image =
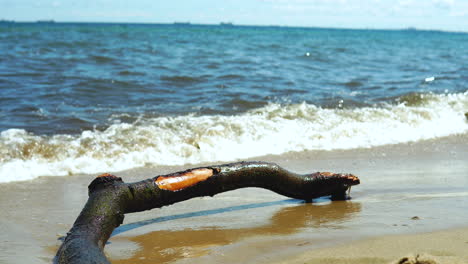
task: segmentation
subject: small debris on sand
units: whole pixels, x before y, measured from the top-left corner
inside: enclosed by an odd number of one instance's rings
[[[421,256],[418,254],[415,256],[405,257],[396,262],[396,264],[438,264],[432,257],[428,256]]]

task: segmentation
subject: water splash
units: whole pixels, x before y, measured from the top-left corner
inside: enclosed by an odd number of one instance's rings
[[[285,105],[271,103],[265,106],[240,114],[231,116],[215,115],[207,116],[186,115],[174,117],[140,118],[132,123],[116,123],[102,131],[94,130],[87,130],[78,135],[69,135],[39,136],[20,129],[10,129],[0,133],[0,182],[4,182],[33,179],[42,175],[52,175],[61,176],[79,173],[96,173],[104,171],[116,171],[149,165],[176,165],[238,160],[270,154],[280,154],[292,151],[369,148],[377,146],[430,139],[468,132],[468,124],[464,115],[468,108],[468,92],[463,93],[436,95],[432,94],[405,96],[398,104],[350,109],[325,109],[308,103]]]

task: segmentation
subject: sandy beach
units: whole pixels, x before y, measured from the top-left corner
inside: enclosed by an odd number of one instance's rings
[[[321,263],[345,264],[390,263],[400,263],[403,259],[407,258],[409,262],[402,262],[408,264],[417,259],[422,263],[432,264],[436,263],[457,264],[468,263],[468,255],[467,251],[468,243],[468,228],[443,231],[410,235],[395,235],[369,239],[357,242],[335,247],[320,249],[305,253],[278,263],[306,263],[310,264]],[[401,253],[408,252],[405,254]]]
[[[88,185],[101,173],[112,173],[129,183],[197,167],[244,161],[273,162],[292,172],[303,174],[319,172],[350,173],[359,177],[361,184],[352,188],[349,201],[331,201],[330,197],[321,197],[308,203],[282,196],[269,190],[250,188],[235,190],[208,197],[200,197],[161,208],[126,215],[122,225],[115,229],[104,250],[110,262],[120,264],[165,263],[169,264],[266,263],[384,263],[468,263],[468,90],[468,34],[453,11],[468,10],[468,5],[452,1],[433,1],[422,9],[412,0],[397,9],[392,1],[335,3],[328,0],[319,5],[298,1],[253,1],[225,3],[220,1],[211,3],[162,1],[122,4],[111,8],[84,1],[55,1],[47,4],[27,3],[9,1],[0,23],[0,264],[51,263],[59,247],[88,199]],[[219,173],[214,169],[185,174],[190,180],[174,183],[175,178],[158,178],[159,189],[176,190]],[[289,189],[300,184],[278,177],[278,191],[293,195]],[[264,173],[252,175],[254,180],[271,187]],[[454,21],[454,32],[436,30],[449,21]],[[219,19],[203,20],[202,12],[211,10]],[[348,15],[354,22],[367,16],[359,26],[343,22]],[[383,19],[387,10],[391,20],[379,26],[375,18]],[[210,180],[186,192],[190,194],[214,182]],[[407,17],[422,19],[423,24],[413,24]],[[265,17],[258,12],[272,16],[270,22],[256,20]],[[402,12],[401,23],[395,20],[396,9]],[[140,189],[128,188],[128,196]],[[325,24],[329,17],[339,20]]]
[[[361,177],[361,185],[354,187],[351,192],[352,200],[332,202],[324,197],[308,204],[281,196],[269,191],[251,188],[233,191],[206,198],[198,198],[163,208],[127,215],[122,226],[116,229],[105,250],[113,263],[392,263],[404,256],[426,254],[439,263],[468,263],[468,177],[468,134],[434,140],[378,147],[370,149],[295,152],[277,156],[258,157],[253,160],[273,161],[292,171],[301,173],[318,171],[351,172]],[[0,184],[0,242],[0,263],[50,263],[60,243],[59,239],[68,231],[87,199],[87,186],[96,175],[74,175],[66,177],[41,177],[35,180]],[[129,182],[200,165],[195,164],[181,167],[149,167],[114,173]]]

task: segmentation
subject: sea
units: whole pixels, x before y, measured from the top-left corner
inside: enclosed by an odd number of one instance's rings
[[[468,123],[465,114],[468,110],[468,33],[414,30],[360,30],[269,26],[197,25],[186,23],[164,24],[109,24],[87,23],[21,23],[1,22],[0,27],[0,183],[29,180],[42,176],[65,176],[85,173],[112,172],[147,166],[157,166],[225,162],[290,152],[368,148],[385,145],[420,141],[468,133]]]

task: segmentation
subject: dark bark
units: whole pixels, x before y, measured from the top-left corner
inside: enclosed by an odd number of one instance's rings
[[[275,164],[260,162],[243,162],[230,164],[191,169],[186,171],[160,176],[134,183],[124,183],[121,178],[108,174],[104,174],[93,180],[89,186],[89,197],[87,202],[58,251],[54,259],[54,263],[71,263],[75,264],[94,263],[110,263],[103,253],[103,249],[113,230],[123,222],[124,214],[157,208],[196,197],[207,196],[212,196],[218,193],[245,187],[258,187],[268,189],[282,195],[298,199],[309,201],[314,198],[331,195],[333,199],[345,199],[347,190],[353,185],[359,184],[359,180],[356,176],[349,174],[337,174],[325,172],[301,175],[289,172]]]

